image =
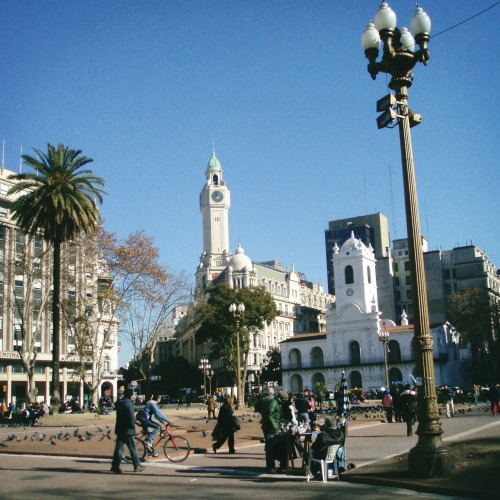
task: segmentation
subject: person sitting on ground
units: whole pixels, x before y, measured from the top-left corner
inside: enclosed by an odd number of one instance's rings
[[[343,446],[345,441],[345,436],[341,428],[336,426],[335,420],[331,417],[326,417],[321,431],[314,442],[311,446],[312,458],[320,460],[325,459],[327,456],[329,447],[335,445]],[[311,472],[315,478],[321,479],[321,470],[318,462],[311,462]],[[337,470],[340,470],[340,466],[338,458],[337,456]],[[306,461],[308,458],[307,451],[304,454]]]
[[[158,404],[161,398],[161,395],[152,395],[145,407],[138,412],[136,419],[140,424],[147,435],[145,442],[148,447],[152,448],[154,438],[160,433],[161,425],[153,420],[155,418],[165,425],[167,425],[170,421],[161,411],[158,406]]]

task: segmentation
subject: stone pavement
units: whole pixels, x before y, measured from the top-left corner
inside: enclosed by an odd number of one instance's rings
[[[432,493],[479,498],[491,497],[497,491],[496,480],[500,472],[500,439],[499,432],[500,417],[492,417],[483,405],[469,422],[472,427],[480,426],[482,431],[478,433],[471,431],[462,433],[452,430],[460,424],[464,429],[468,428],[466,419],[469,414],[442,422],[459,438],[446,443],[454,453],[456,469],[449,478],[413,479],[407,471],[407,454],[356,464],[361,466],[342,474],[342,481],[372,484],[378,486],[393,486]],[[44,419],[42,426],[33,428],[0,428],[0,453],[58,455],[107,458],[111,457],[114,445],[113,429],[115,418],[113,414],[96,419],[92,414],[56,415]],[[216,471],[229,470],[236,465],[239,470],[246,469],[248,473],[264,475],[264,458],[259,425],[260,417],[249,410],[237,411],[242,423],[242,430],[236,435],[236,447],[240,454],[228,455],[223,447],[217,455],[205,453],[211,448],[210,432],[215,423],[206,421],[204,407],[194,404],[190,409],[170,407],[164,407],[164,411],[173,421],[176,431],[184,432],[195,452],[184,464],[196,468]],[[388,455],[382,444],[390,442],[384,436],[394,432],[395,426],[371,421],[351,421],[347,444],[354,453],[353,445],[362,442],[379,443],[381,458]],[[70,440],[50,439],[61,433],[71,435]],[[297,476],[303,474],[297,462],[292,474]],[[403,442],[407,450],[413,446],[416,440]],[[354,462],[353,455],[348,452],[348,458]],[[86,439],[75,438],[75,432]],[[87,432],[94,436],[87,440]]]

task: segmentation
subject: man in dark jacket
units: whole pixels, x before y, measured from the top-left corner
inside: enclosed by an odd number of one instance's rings
[[[124,445],[126,445],[130,451],[131,457],[134,467],[134,472],[140,472],[144,470],[144,466],[140,465],[135,440],[135,415],[133,402],[131,400],[133,393],[133,389],[126,389],[124,393],[123,399],[117,401],[115,406],[116,414],[116,419],[115,432],[117,436],[116,441],[112,464],[111,471],[119,474],[123,472],[120,466]]]
[[[279,428],[281,419],[281,409],[280,405],[275,397],[274,390],[271,386],[267,390],[267,395],[260,400],[256,407],[256,411],[260,413],[262,418],[261,423],[262,430],[265,438],[265,445],[266,467],[268,473],[273,474],[277,473],[275,467],[276,449],[276,434]]]

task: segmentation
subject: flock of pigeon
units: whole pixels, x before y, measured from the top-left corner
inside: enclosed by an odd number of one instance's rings
[[[56,445],[58,441],[68,441],[74,438],[81,442],[89,441],[95,438],[100,434],[98,441],[111,440],[115,438],[112,434],[112,428],[107,425],[105,431],[99,427],[96,427],[96,433],[92,433],[88,429],[81,433],[78,427],[72,433],[63,431],[50,435],[47,433],[43,433],[36,431],[30,436],[25,435],[23,439],[14,434],[8,435],[0,444],[0,448],[5,448],[8,446],[4,443],[13,442],[21,442],[29,439],[33,442],[41,442],[45,441],[49,442],[53,445]]]

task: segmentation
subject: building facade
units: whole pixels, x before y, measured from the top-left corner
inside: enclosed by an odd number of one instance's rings
[[[50,246],[40,235],[30,238],[17,228],[11,217],[10,207],[14,198],[7,194],[14,181],[7,178],[14,173],[2,168],[0,175],[0,400],[7,402],[26,400],[29,390],[28,374],[21,358],[28,362],[34,360],[34,381],[38,400],[50,401],[52,373],[52,332],[50,296],[52,273],[52,254]],[[102,291],[111,285],[95,252],[95,244],[82,241],[64,244],[62,261],[64,267],[61,278],[62,320],[60,346],[61,350],[60,365],[61,395],[77,397],[82,401],[87,392],[82,373],[85,372],[85,382],[98,385],[99,395],[116,395],[118,374],[118,322],[114,320],[112,311],[102,298]],[[82,334],[69,318],[79,313],[84,320],[86,332],[93,328],[95,334],[92,348],[80,342]],[[95,381],[96,365],[99,365],[99,380]]]
[[[310,336],[298,335],[281,343],[284,388],[295,393],[306,388],[312,389],[323,383],[329,390],[339,383],[344,370],[350,387],[364,388],[385,386],[385,368],[383,344],[379,340],[379,333],[383,330],[389,334],[387,345],[389,382],[402,381],[415,382],[415,359],[411,347],[413,336],[413,326],[409,324],[404,313],[398,326],[394,320],[383,319],[378,304],[375,255],[371,246],[367,246],[352,233],[350,238],[339,247],[334,245],[333,262],[336,279],[336,303],[327,317],[327,332]],[[462,385],[465,380],[459,364],[467,353],[460,348],[459,336],[448,323],[432,325],[431,334],[434,341],[435,385],[445,384]]]
[[[200,207],[203,223],[203,249],[196,272],[196,282],[195,301],[179,320],[175,330],[176,354],[185,357],[191,364],[197,364],[202,357],[208,357],[209,345],[196,345],[195,335],[199,325],[196,324],[194,312],[197,304],[205,299],[206,293],[210,286],[220,283],[225,283],[234,288],[254,286],[262,286],[270,293],[276,303],[278,314],[274,321],[253,337],[248,358],[248,372],[261,369],[267,352],[295,334],[326,331],[326,310],[333,300],[332,296],[324,292],[322,285],[314,284],[305,280],[303,275],[295,271],[294,266],[289,270],[276,260],[255,262],[247,255],[239,244],[233,255],[229,248],[229,236],[228,229],[230,201],[230,193],[223,176],[222,168],[214,153],[205,170],[205,182],[200,195]],[[222,369],[215,360],[211,360],[212,367]]]

